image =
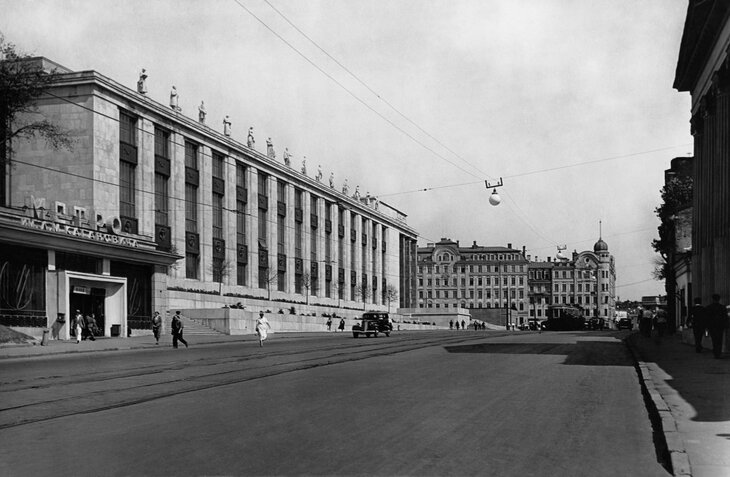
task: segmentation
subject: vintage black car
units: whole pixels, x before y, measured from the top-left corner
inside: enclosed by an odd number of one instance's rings
[[[632,318],[620,318],[617,322],[617,329],[622,330],[620,329],[625,329],[632,330],[633,328],[633,323],[631,319]]]
[[[367,337],[373,336],[377,337],[379,333],[383,333],[388,337],[393,328],[393,326],[388,313],[378,312],[367,312],[364,313],[360,322],[353,325],[352,330],[354,338],[358,338],[362,333]]]

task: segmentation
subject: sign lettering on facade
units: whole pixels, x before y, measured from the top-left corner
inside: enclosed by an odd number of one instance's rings
[[[31,228],[63,234],[95,241],[136,248],[138,247],[138,241],[135,239],[96,231],[60,223],[23,217],[21,220],[21,225]]]

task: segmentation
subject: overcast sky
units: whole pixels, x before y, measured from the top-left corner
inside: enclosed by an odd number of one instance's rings
[[[569,252],[591,249],[601,233],[616,261],[618,299],[634,299],[663,292],[663,284],[651,278],[654,256],[651,246],[658,222],[653,209],[659,205],[663,174],[673,157],[693,155],[689,131],[690,97],[672,89],[687,1],[658,0],[453,0],[367,1],[363,0],[69,1],[0,0],[0,31],[23,52],[45,56],[73,70],[93,69],[133,89],[141,68],[147,69],[149,97],[167,105],[172,84],[177,87],[183,113],[197,119],[197,107],[204,99],[210,125],[222,131],[222,117],[231,116],[233,138],[245,143],[248,126],[254,126],[257,148],[265,153],[266,137],[271,137],[279,158],[287,146],[299,167],[305,155],[310,175],[320,163],[326,179],[332,170],[338,189],[346,177],[352,191],[357,186],[408,214],[408,223],[420,234],[419,246],[447,237],[465,244],[525,246],[532,257],[556,256],[556,245],[566,245]],[[502,205],[490,207],[483,180],[503,177]]]

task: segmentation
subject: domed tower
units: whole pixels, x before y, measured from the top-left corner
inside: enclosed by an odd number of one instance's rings
[[[598,263],[596,280],[597,306],[600,311],[600,316],[608,320],[613,320],[615,309],[615,269],[612,257],[607,244],[599,234],[599,240],[595,243],[593,251],[598,258]]]

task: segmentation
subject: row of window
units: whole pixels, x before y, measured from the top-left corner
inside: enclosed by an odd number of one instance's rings
[[[248,245],[246,225],[247,183],[247,166],[241,163],[236,163],[236,236],[238,255],[235,260],[226,260],[224,227],[225,181],[225,155],[214,150],[211,152],[212,164],[211,218],[213,245],[212,270],[213,280],[219,282],[235,268],[236,284],[247,286],[248,266]],[[269,270],[267,243],[268,233],[268,205],[270,176],[259,170],[258,175],[258,288],[270,289],[273,281],[279,291],[286,291],[287,283],[286,254],[286,181],[276,180],[277,214],[277,270]],[[185,138],[184,143],[185,169],[185,250],[186,278],[200,279],[200,252],[198,222],[199,194],[199,165],[200,145]],[[125,231],[137,234],[137,208],[135,203],[137,155],[137,117],[120,110],[120,214],[128,227]],[[311,255],[312,269],[304,271],[301,265],[303,242],[303,190],[297,188],[294,195],[296,215],[294,228],[295,276],[295,293],[306,291],[316,296],[320,291],[318,246],[319,198],[311,195]],[[154,192],[156,237],[161,248],[171,250],[171,244],[160,244],[160,237],[170,237],[170,202],[171,136],[168,130],[155,126],[155,163]],[[353,280],[349,297],[354,300],[356,295],[362,295],[365,288],[378,289],[378,277],[372,276],[372,285],[367,279],[368,247],[375,249],[380,240],[382,256],[372,252],[371,264],[374,271],[381,262],[383,276],[387,274],[386,246],[387,228],[383,226],[379,234],[377,223],[362,217],[362,269],[361,278],[365,283],[358,286]],[[344,224],[347,212],[325,200],[325,221],[324,262],[332,263],[333,209],[337,209],[339,268],[344,269]],[[328,268],[325,277],[325,296],[331,297],[335,287],[340,298],[344,298],[344,288],[337,285],[345,280],[339,273],[335,282]],[[351,269],[355,270],[356,236],[351,233]],[[382,290],[384,302],[386,285],[383,279]],[[352,224],[357,220],[357,214],[351,213]]]
[[[471,273],[500,273],[500,265],[479,265],[461,266],[437,265],[433,266],[429,265],[420,265],[418,268],[418,274],[460,273],[463,274],[467,272],[467,270]],[[524,273],[526,266],[522,265],[501,265],[501,272],[506,273]]]
[[[462,254],[458,256],[457,256],[447,252],[436,255],[436,261],[443,262],[464,261],[510,261],[525,260],[521,254],[514,253],[500,254]],[[420,257],[420,261],[431,261],[431,254]]]

